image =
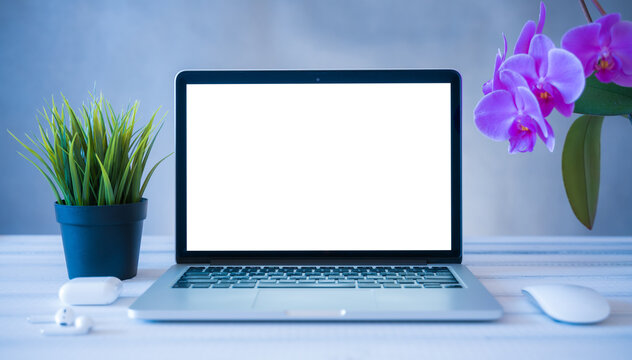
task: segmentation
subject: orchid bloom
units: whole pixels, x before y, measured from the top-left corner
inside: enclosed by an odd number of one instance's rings
[[[504,46],[504,50],[502,54],[499,48],[496,58],[494,70],[492,78],[488,81],[484,83],[482,90],[485,95],[495,90],[494,83],[498,83],[499,81],[498,77],[499,73],[499,68],[504,62],[506,58],[508,44],[507,46],[507,39],[503,33]]]
[[[531,20],[526,22],[522,29],[514,49],[514,54],[527,54],[532,39],[534,35],[542,33],[546,15],[546,8],[543,2],[540,3],[540,12],[537,25]],[[500,67],[504,62],[506,58],[508,46],[506,37],[503,33],[504,49],[503,53],[498,48],[494,70],[492,78],[483,85],[483,93],[486,95],[494,90],[494,83],[499,81],[498,78]]]
[[[474,111],[474,121],[479,130],[488,137],[496,141],[504,141],[509,140],[509,153],[533,151],[534,146],[538,136],[543,140],[550,152],[554,147],[554,134],[552,128],[542,115],[537,99],[530,89],[526,80],[519,74],[511,70],[499,70],[498,77],[497,89],[484,96],[477,105]]]
[[[568,31],[563,37],[561,43],[563,48],[575,54],[582,63],[586,78],[594,72],[598,80],[605,83],[611,82],[626,87],[632,86],[632,21],[622,21],[619,13],[613,13],[602,17],[593,23],[576,27]]]
[[[543,116],[548,116],[554,108],[567,117],[573,113],[574,103],[582,94],[585,84],[584,70],[580,61],[571,53],[565,50],[556,48],[552,40],[543,34],[537,34],[531,39],[528,54],[517,54],[507,59],[500,68],[501,71],[505,69],[512,70],[523,76],[538,100]]]
[[[542,1],[540,4],[540,12],[538,21],[537,25],[531,20],[527,21],[523,27],[516,43],[514,50],[514,54],[524,54],[528,53],[530,46],[531,41],[536,34],[541,34],[543,29],[546,17],[546,7]]]

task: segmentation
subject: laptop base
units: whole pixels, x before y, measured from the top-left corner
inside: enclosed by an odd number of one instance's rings
[[[355,288],[349,289],[336,289],[282,288],[278,289],[258,288],[231,289],[211,288],[173,288],[174,284],[191,265],[180,264],[173,266],[130,306],[127,314],[134,319],[161,321],[232,321],[236,320],[249,321],[481,321],[498,319],[502,314],[502,308],[465,266],[458,264],[447,265],[463,286],[462,288],[443,289],[421,288],[374,289]]]

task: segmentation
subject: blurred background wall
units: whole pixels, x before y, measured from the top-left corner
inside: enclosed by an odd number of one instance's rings
[[[181,69],[282,69],[455,68],[463,75],[463,203],[465,235],[632,235],[632,124],[622,117],[607,117],[603,127],[601,190],[595,228],[590,233],[575,219],[565,195],[561,174],[561,151],[564,137],[572,121],[557,114],[548,117],[558,138],[554,153],[549,153],[539,141],[533,154],[508,155],[506,143],[495,143],[482,136],[474,126],[472,112],[481,95],[481,84],[491,76],[495,53],[502,44],[501,32],[506,33],[511,50],[525,20],[538,20],[539,1],[345,1],[329,0],[307,1],[211,1],[123,0],[97,1],[2,0],[0,10],[0,234],[59,233],[53,210],[54,197],[42,176],[16,153],[20,146],[7,135],[6,128],[19,135],[36,131],[35,115],[47,99],[62,92],[73,105],[80,105],[96,87],[119,109],[136,98],[141,101],[140,117],[144,120],[161,105],[167,122],[153,151],[152,162],[173,150],[173,77]],[[174,234],[174,161],[172,157],[156,171],[145,196],[151,200],[144,234]],[[547,1],[547,20],[544,31],[558,44],[566,29],[586,23],[576,0]],[[632,1],[601,0],[606,11],[621,13],[624,19],[632,20]],[[593,17],[599,17],[591,5]]]

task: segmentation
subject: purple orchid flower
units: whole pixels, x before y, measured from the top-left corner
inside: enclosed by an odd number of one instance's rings
[[[507,50],[508,46],[506,37],[503,33],[504,46],[504,50],[502,54],[499,48],[496,58],[494,70],[492,78],[489,81],[485,82],[482,89],[484,94],[486,95],[494,90],[494,83],[498,83],[500,80],[498,79],[500,66],[502,65],[506,58]]]
[[[593,23],[576,27],[568,31],[563,37],[561,43],[563,48],[575,54],[582,63],[586,78],[594,72],[598,80],[605,83],[612,82],[622,86],[632,86],[632,22],[622,21],[619,13],[614,13],[603,16]]]
[[[530,47],[531,41],[536,34],[541,34],[543,29],[546,17],[546,7],[542,1],[540,4],[540,12],[538,21],[537,25],[531,20],[527,21],[523,27],[516,43],[514,50],[514,54],[524,54],[528,53]]]
[[[511,70],[499,70],[498,75],[497,90],[490,92],[481,99],[474,110],[474,116],[475,124],[481,132],[493,140],[498,141],[504,141],[509,140],[509,153],[524,152],[532,152],[538,136],[543,140],[549,151],[553,151],[555,140],[553,130],[549,124],[542,115],[537,99],[531,91],[527,82],[521,75]]]
[[[523,76],[537,99],[544,117],[548,116],[555,108],[566,117],[571,116],[574,108],[574,103],[582,94],[585,84],[584,69],[578,58],[568,51],[556,48],[552,40],[543,34],[537,34],[531,39],[528,54],[517,54],[507,59],[501,66],[500,70],[511,70]]]
[[[546,7],[542,1],[540,4],[540,12],[537,26],[532,20],[526,22],[522,29],[514,49],[514,54],[527,54],[531,41],[535,34],[539,34],[542,32],[546,16]],[[506,58],[508,46],[506,37],[503,33],[504,49],[502,53],[499,48],[497,53],[492,79],[484,83],[482,90],[485,95],[495,90],[494,83],[499,81],[498,76],[500,67],[504,62]]]

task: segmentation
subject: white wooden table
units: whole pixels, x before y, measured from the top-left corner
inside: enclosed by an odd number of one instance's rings
[[[500,321],[485,323],[154,323],[131,320],[126,315],[127,307],[174,262],[173,239],[147,236],[143,239],[138,276],[125,282],[122,297],[112,305],[75,307],[76,313],[93,316],[96,325],[92,335],[76,337],[44,337],[39,334],[39,325],[27,324],[27,315],[54,313],[61,305],[56,292],[67,279],[61,241],[58,236],[0,236],[0,359],[46,359],[50,358],[85,359],[230,359],[234,358],[255,359],[412,359],[435,358],[484,359],[494,358],[557,359],[632,359],[632,237],[469,238],[465,240],[464,262],[502,304],[506,313]],[[608,298],[612,311],[611,318],[595,326],[575,326],[554,322],[534,308],[520,293],[522,287],[533,284],[562,282],[591,286]]]

